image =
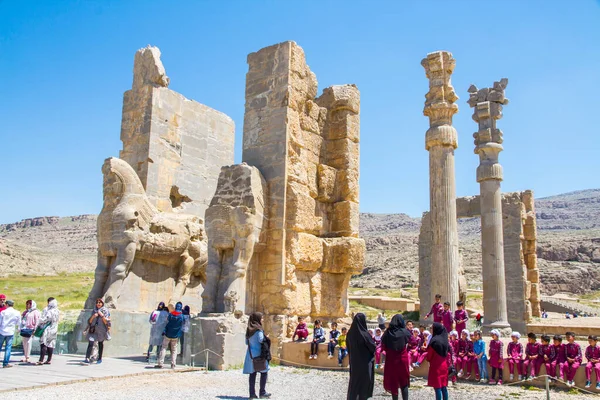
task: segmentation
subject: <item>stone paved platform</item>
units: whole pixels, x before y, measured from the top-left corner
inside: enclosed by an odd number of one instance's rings
[[[102,364],[83,365],[83,356],[71,355],[53,355],[52,364],[39,366],[32,364],[21,363],[22,352],[13,352],[11,358],[12,368],[0,368],[0,392],[28,389],[50,385],[62,384],[99,379],[157,373],[163,373],[173,371],[169,368],[170,358],[168,353],[165,361],[166,369],[155,369],[152,364],[147,364],[142,357],[118,358],[104,358]],[[173,372],[186,372],[194,369],[184,366],[176,368]],[[38,356],[32,356],[33,360],[37,361]]]

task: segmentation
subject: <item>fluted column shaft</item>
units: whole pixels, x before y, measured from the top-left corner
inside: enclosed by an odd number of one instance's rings
[[[458,146],[456,129],[452,126],[452,117],[458,110],[458,106],[454,102],[458,99],[451,84],[450,77],[456,64],[450,52],[440,51],[428,54],[421,63],[425,69],[426,75],[429,80],[429,91],[426,95],[426,100],[423,114],[429,117],[430,127],[426,134],[425,146],[429,153],[430,183],[430,215],[432,235],[431,256],[431,296],[438,294],[442,295],[442,301],[448,301],[453,305],[458,301],[459,295],[458,280],[459,262],[457,225],[454,151]]]
[[[477,170],[477,181],[480,185],[482,263],[483,291],[484,323],[483,329],[486,333],[494,329],[498,329],[506,333],[510,331],[507,314],[502,213],[501,182],[503,178],[503,170],[498,161],[499,152],[503,150],[503,141],[502,132],[496,128],[496,120],[502,117],[502,104],[507,104],[508,100],[504,98],[504,89],[509,81],[504,79],[494,84],[494,88],[487,88],[479,90],[474,86],[469,89],[470,95],[469,103],[474,109],[473,119],[479,124],[479,130],[474,134],[475,142],[475,153],[479,155],[480,164]]]

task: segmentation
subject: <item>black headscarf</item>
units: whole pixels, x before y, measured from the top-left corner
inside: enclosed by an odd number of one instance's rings
[[[165,303],[163,302],[161,302],[158,304],[157,311],[161,311],[165,309],[166,307],[165,308]]]
[[[261,322],[262,318],[263,318],[263,314],[259,312],[254,312],[250,314],[246,334],[246,338],[248,339],[253,336],[256,332],[260,330],[262,331],[263,329]]]
[[[386,348],[398,351],[405,349],[410,338],[411,334],[405,327],[405,322],[403,318],[400,314],[396,314],[392,319],[389,324],[388,329],[384,333],[382,338],[382,342],[386,347]]]
[[[361,313],[357,313],[354,318],[350,328],[347,334],[347,342],[350,346],[350,342],[356,346],[362,344],[366,346],[370,350],[375,351],[375,345],[374,340],[368,331],[367,323],[365,314]]]
[[[434,349],[435,352],[442,357],[446,357],[449,350],[448,333],[445,327],[440,323],[437,322],[433,324],[433,329],[432,338],[430,339],[429,346]]]

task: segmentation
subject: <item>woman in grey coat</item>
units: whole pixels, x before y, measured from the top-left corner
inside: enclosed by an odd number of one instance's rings
[[[38,322],[38,326],[44,329],[41,337],[40,338],[40,358],[36,365],[51,364],[51,361],[56,342],[58,331],[58,326],[60,314],[57,301],[52,297],[48,298],[48,306],[43,310],[41,318]],[[46,355],[48,356],[46,361],[44,362]]]
[[[110,338],[109,332],[110,326],[110,312],[104,305],[104,301],[100,298],[98,298],[91,316],[88,321],[87,336],[88,334],[88,345],[86,353],[86,358],[84,362],[88,364],[96,360],[97,365],[102,363],[103,346],[104,341]],[[97,360],[96,355],[93,351],[97,346]]]

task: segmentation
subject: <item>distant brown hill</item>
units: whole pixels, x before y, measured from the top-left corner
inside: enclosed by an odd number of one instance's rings
[[[557,292],[581,293],[593,290],[600,290],[600,188],[569,193],[536,200],[536,210],[538,221],[538,252],[543,290],[547,295]],[[70,272],[93,271],[96,261],[96,215],[83,215],[71,217],[43,217],[27,219],[16,223],[0,225],[0,276],[15,274],[42,275]],[[366,241],[367,249],[366,264],[363,274],[353,279],[352,285],[358,287],[398,288],[404,286],[415,286],[418,280],[418,234],[420,227],[420,219],[401,214],[382,214],[362,213],[361,218],[361,234]],[[481,283],[479,218],[459,220],[459,232],[461,243],[461,255],[469,281],[474,287]]]

